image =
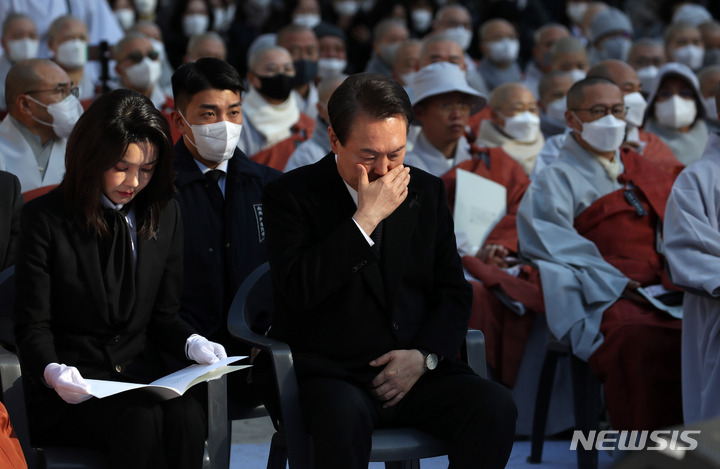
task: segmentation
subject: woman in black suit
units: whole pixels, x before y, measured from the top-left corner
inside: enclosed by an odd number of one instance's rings
[[[159,353],[173,355],[184,360],[211,363],[226,356],[223,347],[199,336],[177,315],[182,279],[182,231],[179,209],[171,197],[173,191],[172,150],[169,125],[149,99],[131,90],[116,90],[97,99],[77,123],[67,143],[65,178],[57,189],[26,204],[21,217],[21,238],[16,266],[15,332],[23,373],[33,444],[87,445],[108,452],[111,467],[196,468],[201,466],[206,429],[203,407],[189,395],[160,402],[141,391],[126,392],[103,399],[91,398],[85,378],[147,383],[167,373]]]

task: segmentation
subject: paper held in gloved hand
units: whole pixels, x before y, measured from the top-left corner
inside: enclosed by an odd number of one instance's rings
[[[147,384],[130,383],[113,381],[90,379],[84,379],[90,387],[90,394],[98,398],[103,398],[123,392],[138,389],[145,389],[164,399],[170,399],[183,395],[188,389],[197,384],[219,378],[225,374],[247,368],[252,365],[230,366],[230,364],[248,357],[242,356],[234,356],[222,359],[213,364],[207,365],[194,364]]]

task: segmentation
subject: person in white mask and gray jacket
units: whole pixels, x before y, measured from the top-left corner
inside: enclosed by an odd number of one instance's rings
[[[690,68],[682,64],[671,62],[661,67],[650,91],[648,99],[648,103],[643,126],[645,130],[656,134],[667,144],[681,163],[686,166],[700,158],[707,143],[709,131],[704,120],[705,112],[697,78]]]
[[[5,170],[16,175],[20,181],[22,192],[57,184],[61,181],[65,173],[65,156],[66,140],[83,111],[77,96],[78,91],[65,71],[52,61],[45,59],[30,59],[25,61],[21,61],[12,66],[6,79],[6,96],[9,113],[0,125],[0,160],[4,158]]]
[[[4,111],[8,109],[5,102],[5,79],[10,68],[13,64],[19,61],[38,57],[39,41],[36,25],[29,16],[22,14],[11,14],[2,21],[2,32],[0,38],[0,44],[4,52],[0,57],[0,111]]]
[[[491,110],[491,119],[482,121],[479,134],[475,143],[482,147],[500,147],[524,168],[525,173],[529,176],[535,168],[539,154],[545,142],[544,138],[540,130],[540,120],[537,100],[531,91],[520,83],[506,83],[497,87],[490,95],[488,104]]]
[[[96,85],[98,78],[98,71],[87,66],[88,58],[88,47],[89,35],[87,25],[81,19],[67,15],[56,18],[50,25],[48,31],[48,46],[55,62],[62,67],[79,89],[79,100],[84,101],[90,101],[95,97]]]

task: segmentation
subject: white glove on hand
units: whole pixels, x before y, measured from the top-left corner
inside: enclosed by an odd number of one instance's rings
[[[93,397],[89,392],[90,388],[81,375],[77,368],[56,363],[51,363],[46,366],[43,375],[44,379],[47,384],[56,391],[59,396],[66,402],[70,404],[79,404]]]
[[[208,340],[204,337],[197,334],[193,334],[186,340],[186,356],[190,359],[195,361],[200,364],[211,364],[215,363],[221,359],[227,358],[226,351],[222,345]]]

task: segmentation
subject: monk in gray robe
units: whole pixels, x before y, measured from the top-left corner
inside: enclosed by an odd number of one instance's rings
[[[619,150],[625,134],[625,106],[620,88],[608,79],[596,77],[579,81],[568,91],[566,123],[572,130],[561,149],[560,158],[537,175],[526,192],[517,215],[520,254],[539,267],[548,327],[556,337],[571,346],[574,354],[587,361],[603,385],[612,427],[617,430],[655,429],[681,423],[680,371],[680,335],[681,321],[653,308],[638,291],[639,287],[662,285],[666,289],[673,288],[665,272],[663,256],[658,251],[659,231],[673,179],[670,175],[630,149]]]

